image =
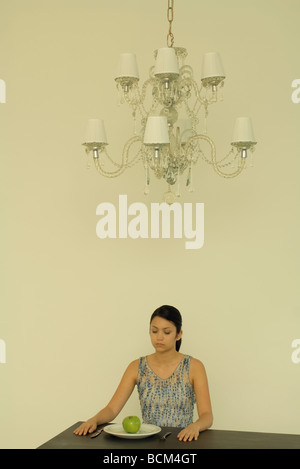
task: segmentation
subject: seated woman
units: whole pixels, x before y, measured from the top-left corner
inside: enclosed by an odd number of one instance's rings
[[[182,334],[182,320],[180,312],[172,306],[164,305],[155,310],[150,319],[150,335],[152,344],[155,350],[153,354],[135,360],[129,364],[114,395],[108,404],[93,417],[84,422],[73,432],[77,435],[83,435],[94,432],[97,426],[114,420],[124,406],[137,385],[142,414],[143,422],[160,426],[177,427],[184,427],[177,435],[180,441],[188,441],[197,440],[200,432],[206,430],[212,425],[213,417],[205,368],[201,361],[179,352]],[[196,403],[199,418],[193,422],[194,403]]]

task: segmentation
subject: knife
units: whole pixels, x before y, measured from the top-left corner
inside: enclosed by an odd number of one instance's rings
[[[96,431],[90,435],[90,438],[95,438],[101,434],[103,430],[103,428],[100,429]]]

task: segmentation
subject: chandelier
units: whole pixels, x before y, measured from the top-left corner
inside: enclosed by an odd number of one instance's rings
[[[245,167],[247,151],[254,151],[255,141],[251,119],[247,117],[238,117],[235,122],[230,152],[223,158],[217,161],[215,144],[207,133],[208,107],[222,99],[221,92],[224,85],[225,75],[220,55],[216,52],[210,52],[203,55],[200,87],[195,80],[192,67],[185,64],[187,49],[180,47],[174,47],[174,36],[172,32],[172,26],[174,15],[174,0],[168,0],[167,16],[168,22],[167,46],[154,51],[155,64],[150,68],[149,77],[140,87],[138,68],[135,53],[125,53],[120,55],[117,75],[115,79],[122,104],[126,102],[131,108],[134,122],[134,134],[124,145],[121,162],[113,160],[107,150],[108,143],[103,119],[88,119],[84,145],[86,149],[89,168],[92,158],[98,172],[103,176],[110,178],[116,177],[137,163],[142,162],[145,172],[145,186],[144,193],[148,194],[150,190],[150,177],[153,173],[156,178],[165,180],[169,188],[164,195],[164,201],[171,204],[180,196],[180,176],[185,175],[186,186],[189,191],[193,191],[192,168],[200,159],[211,165],[217,174],[225,178],[231,178],[239,175]],[[205,124],[202,132],[198,131],[200,121]]]

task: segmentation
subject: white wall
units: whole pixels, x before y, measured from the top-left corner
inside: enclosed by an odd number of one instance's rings
[[[137,54],[141,78],[145,80],[153,60],[153,50],[165,45],[167,31],[166,2],[158,1],[51,0],[2,0],[0,24],[0,77],[6,82],[6,103],[0,105],[2,287],[1,292],[0,338],[5,347],[7,363],[0,363],[0,446],[34,448],[77,421],[88,418],[107,403],[129,361],[152,351],[148,333],[148,323],[152,310],[164,303],[173,304],[181,310],[184,322],[182,351],[203,360],[207,370],[214,413],[214,429],[291,433],[300,433],[299,389],[300,364],[292,361],[292,341],[300,335],[299,272],[299,135],[300,105],[292,102],[292,81],[299,77],[299,1],[257,0],[176,1],[173,28],[176,46],[187,47],[189,60],[199,80],[202,53],[217,49],[221,54],[227,75],[223,102],[211,109],[210,129],[217,144],[219,158],[228,151],[235,116],[246,115],[252,116],[258,143],[253,167],[246,170],[239,178],[228,181],[220,178],[207,166],[201,164],[194,176],[196,191],[191,195],[183,190],[182,202],[205,202],[205,240],[203,248],[197,251],[185,251],[183,240],[147,239],[101,240],[96,237],[96,206],[103,201],[117,204],[119,194],[127,194],[129,203],[139,201],[148,204],[161,200],[163,185],[155,184],[147,200],[143,194],[143,168],[136,167],[114,181],[101,178],[93,168],[87,171],[82,143],[86,120],[90,117],[104,117],[112,156],[121,158],[121,148],[132,128],[129,108],[118,106],[114,78],[119,52],[131,51]],[[140,414],[138,396],[134,394],[118,419],[132,412]]]

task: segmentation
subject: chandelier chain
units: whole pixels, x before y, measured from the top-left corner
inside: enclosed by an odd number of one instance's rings
[[[168,47],[173,47],[174,43],[174,36],[172,32],[172,24],[174,17],[174,0],[168,0],[167,18],[169,23],[169,29],[167,37],[167,43]]]

